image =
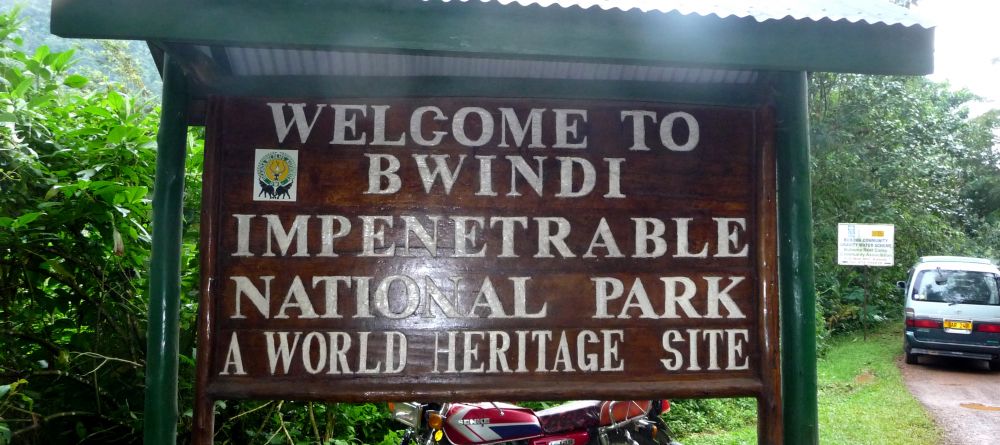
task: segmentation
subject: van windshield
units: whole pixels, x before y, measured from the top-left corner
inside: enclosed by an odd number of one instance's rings
[[[993,273],[972,271],[935,269],[922,271],[918,275],[912,298],[916,300],[957,304],[1000,305],[1000,293],[998,293],[998,280],[997,275]]]

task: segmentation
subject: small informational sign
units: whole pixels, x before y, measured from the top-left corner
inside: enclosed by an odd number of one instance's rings
[[[890,224],[865,224],[839,223],[838,228],[838,264],[850,266],[892,266],[894,262],[894,226]]]
[[[199,349],[200,383],[213,398],[286,398],[337,401],[388,400],[514,400],[669,394],[692,397],[778,394],[773,121],[769,110],[637,102],[478,98],[228,99],[214,101],[209,121],[204,190],[202,328]]]

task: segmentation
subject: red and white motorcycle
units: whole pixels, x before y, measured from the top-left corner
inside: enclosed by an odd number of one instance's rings
[[[669,429],[660,416],[670,408],[669,400],[639,401],[575,401],[539,411],[499,402],[426,404],[414,403],[389,403],[395,419],[409,426],[400,445],[481,445],[492,444],[515,445],[681,445],[671,439]]]

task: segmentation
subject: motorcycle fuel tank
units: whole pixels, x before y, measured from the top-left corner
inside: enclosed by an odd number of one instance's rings
[[[469,404],[457,403],[451,405],[447,411],[443,428],[445,434],[450,442],[456,445],[472,445],[525,439],[539,436],[543,433],[538,419],[530,409],[502,403],[481,403]]]

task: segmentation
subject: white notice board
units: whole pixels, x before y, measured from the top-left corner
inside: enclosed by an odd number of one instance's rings
[[[894,262],[894,226],[890,224],[865,224],[839,223],[838,228],[838,265],[870,266],[892,266]]]

